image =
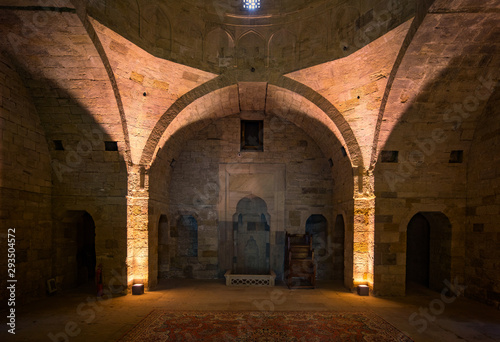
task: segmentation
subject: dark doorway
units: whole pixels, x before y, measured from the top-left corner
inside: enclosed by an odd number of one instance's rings
[[[178,255],[182,257],[198,257],[198,225],[196,220],[193,216],[189,215],[184,215],[179,218],[178,225]]]
[[[406,283],[415,283],[429,288],[430,253],[430,223],[422,214],[418,213],[410,221],[407,228],[407,243],[406,266]]]
[[[314,214],[307,219],[305,228],[306,232],[312,235],[314,255],[315,262],[317,267],[317,279],[325,280],[328,279],[332,279],[333,269],[333,257],[331,249],[329,249],[328,236],[328,224],[326,218],[322,215]]]
[[[337,215],[333,231],[332,238],[333,260],[333,280],[344,280],[344,249],[345,229],[344,220],[342,215]]]
[[[89,213],[83,212],[78,218],[76,222],[76,241],[77,281],[77,285],[85,284],[89,281],[94,281],[95,276],[96,262],[95,239],[95,224],[93,219]]]
[[[158,227],[158,278],[167,278],[167,273],[169,270],[169,263],[170,261],[168,241],[169,234],[168,229],[168,220],[166,215],[161,215],[159,220]]]

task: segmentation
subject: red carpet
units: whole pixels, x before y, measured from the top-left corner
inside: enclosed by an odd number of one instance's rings
[[[302,341],[306,342],[325,341],[413,341],[377,315],[368,313],[324,312],[210,312],[190,311],[178,312],[174,311],[154,310],[136,326],[123,337],[119,342],[158,341]]]

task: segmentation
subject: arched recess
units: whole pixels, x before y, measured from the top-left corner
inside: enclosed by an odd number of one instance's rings
[[[306,220],[305,231],[311,235],[312,235],[314,255],[315,262],[317,267],[317,273],[316,277],[323,280],[332,279],[333,275],[333,254],[331,242],[331,236],[329,233],[328,223],[326,218],[322,215],[317,214],[313,214]]]
[[[159,219],[158,224],[158,274],[157,276],[159,279],[166,278],[169,270],[170,258],[170,247],[169,249],[170,241],[169,236],[170,234],[167,216],[162,214]]]
[[[270,225],[271,219],[267,209],[267,204],[262,198],[255,196],[247,196],[239,201],[237,205],[235,214],[233,216],[233,237],[234,241],[233,260],[233,265],[232,272],[238,274],[268,274],[270,270],[270,256],[268,251],[270,251]]]
[[[310,89],[294,81],[288,80],[278,80],[279,85],[269,84],[268,88],[265,114],[273,118],[270,123],[271,129],[278,131],[282,128],[281,118],[285,119],[303,130],[319,147],[326,158],[331,157],[333,165],[331,169],[335,182],[334,192],[335,198],[344,211],[352,211],[354,186],[352,177],[353,164],[362,162],[360,150],[352,131],[338,111],[326,100]],[[238,87],[231,80],[221,76],[215,80],[210,81],[181,97],[162,117],[157,123],[142,153],[141,164],[150,166],[150,203],[155,206],[162,202],[168,201],[170,177],[177,157],[186,142],[207,125],[215,120],[240,113]],[[297,92],[279,86],[289,87]]]
[[[268,59],[268,67],[273,68],[277,68],[282,65],[286,62],[290,63],[295,64],[296,54],[297,37],[291,32],[285,29],[281,29],[273,34],[270,39],[268,45],[269,56]]]
[[[427,287],[429,286],[430,252],[430,225],[427,219],[421,213],[417,213],[410,221],[407,227],[407,240],[406,263],[406,285],[407,291],[412,282]]]
[[[354,40],[355,30],[353,29],[357,19],[361,16],[360,9],[347,2],[346,4],[340,6],[334,11],[332,11],[330,22],[331,22],[330,33],[333,43],[333,51],[342,51],[343,55],[347,55],[355,51],[356,47],[352,47]]]
[[[452,226],[450,221],[446,215],[441,212],[417,212],[407,224],[406,275],[407,282],[414,282],[427,287],[436,291],[441,291],[444,285],[443,281],[451,281],[452,268]]]
[[[180,18],[173,26],[175,29],[173,38],[172,51],[178,57],[183,57],[190,60],[201,61],[203,56],[203,37],[202,30],[191,20]]]
[[[119,29],[124,30],[128,34],[133,34],[139,32],[139,26],[140,24],[138,19],[140,15],[140,8],[139,4],[137,0],[132,1],[110,0],[106,0],[105,5],[105,13],[107,18],[109,18],[116,31]]]
[[[242,35],[237,42],[237,67],[247,69],[253,68],[258,69],[265,67],[265,63],[266,49],[265,39],[258,33],[252,30],[250,30]]]
[[[326,51],[328,43],[327,25],[328,19],[326,13],[304,22],[300,33],[299,54],[299,61],[302,62],[305,60],[314,60],[317,51]]]
[[[198,251],[198,226],[200,219],[195,212],[186,211],[184,212],[179,212],[174,219],[173,223],[170,227],[170,231],[169,238],[171,239],[170,248],[171,249],[169,270],[166,275],[166,278],[194,278],[193,271],[199,269],[200,267]]]
[[[66,212],[61,219],[59,228],[55,234],[55,250],[58,251],[54,256],[55,265],[57,269],[55,274],[62,274],[60,285],[64,288],[71,288],[88,283],[93,284],[95,275],[96,265],[96,227],[92,216],[86,211],[75,210]]]
[[[157,4],[148,2],[141,8],[140,21],[140,37],[148,43],[153,46],[154,50],[153,51],[163,57],[168,57],[172,47],[172,31],[170,19],[167,14],[166,9],[162,8],[161,4]]]
[[[220,27],[218,27],[208,33],[204,41],[204,60],[216,66],[221,67],[229,67],[234,64],[233,60],[234,56],[234,40],[232,36],[225,30]]]

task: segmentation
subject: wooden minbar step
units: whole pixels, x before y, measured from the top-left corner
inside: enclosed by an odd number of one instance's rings
[[[289,289],[308,288],[315,288],[316,274],[316,266],[314,262],[314,252],[312,246],[312,236],[307,233],[302,235],[300,234],[290,234],[286,233],[285,254],[285,281]]]

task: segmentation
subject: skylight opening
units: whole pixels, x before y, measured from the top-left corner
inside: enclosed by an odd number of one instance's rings
[[[247,10],[253,10],[260,9],[260,0],[243,0],[243,8]]]

